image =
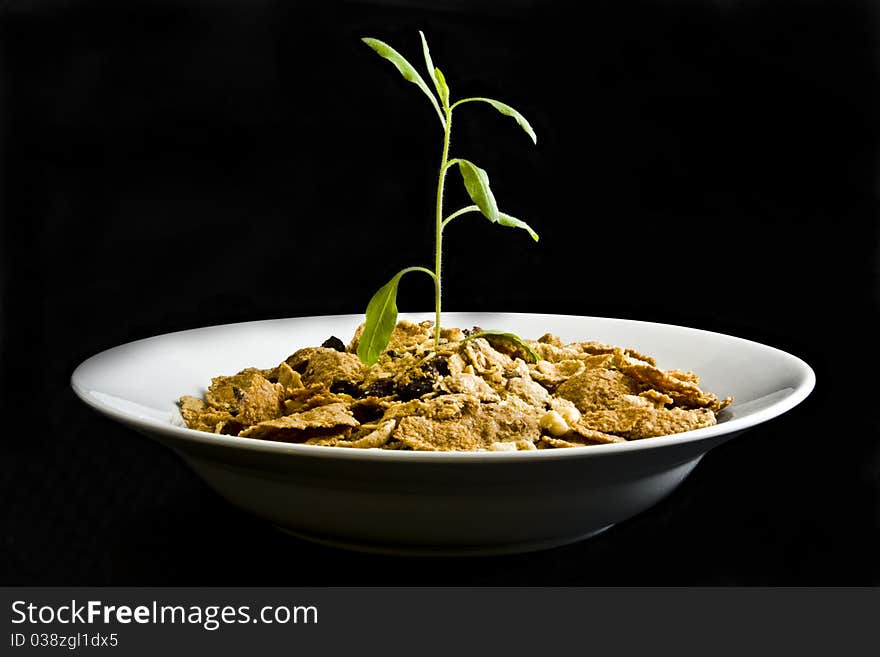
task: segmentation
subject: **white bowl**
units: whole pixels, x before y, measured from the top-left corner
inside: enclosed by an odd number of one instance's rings
[[[303,538],[354,549],[413,554],[483,554],[523,552],[556,546],[584,539],[646,509],[673,491],[709,450],[753,426],[780,415],[806,398],[815,384],[814,372],[801,359],[774,348],[722,334],[675,326],[627,320],[571,316],[500,313],[446,313],[444,325],[513,331],[530,340],[550,331],[566,342],[593,340],[630,348],[654,356],[661,368],[693,370],[701,376],[703,389],[737,398],[713,426],[676,435],[578,448],[512,452],[413,452],[320,447],[209,434],[184,428],[175,401],[182,395],[202,395],[212,376],[234,373],[248,366],[272,368],[300,347],[319,345],[332,334],[347,342],[363,315],[326,316],[241,323],[184,331],[133,342],[103,352],[83,362],[72,375],[71,385],[80,398],[98,411],[172,448],[214,489],[233,504]],[[426,313],[400,316],[417,322],[434,316]]]

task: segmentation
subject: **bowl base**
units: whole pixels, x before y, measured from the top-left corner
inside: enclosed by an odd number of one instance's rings
[[[603,527],[581,534],[545,540],[470,546],[465,545],[459,546],[411,545],[389,544],[349,541],[310,534],[289,529],[278,525],[273,525],[280,531],[300,539],[330,547],[365,553],[399,556],[430,557],[464,557],[515,554],[545,550],[578,542],[595,536],[612,527],[613,523]]]

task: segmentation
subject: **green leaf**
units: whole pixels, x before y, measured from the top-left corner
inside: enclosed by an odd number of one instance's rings
[[[415,84],[422,90],[429,99],[434,107],[445,129],[445,119],[435,97],[423,79],[412,65],[401,55],[389,45],[379,40],[372,38],[362,38],[362,41],[368,45],[381,56],[392,63],[406,80]]]
[[[396,325],[398,310],[396,304],[396,295],[399,282],[404,272],[399,272],[387,283],[378,290],[368,303],[364,329],[360,337],[357,349],[357,356],[367,365],[372,365],[376,363],[388,344],[392,332]]]
[[[499,101],[492,99],[479,97],[475,98],[465,99],[468,101],[475,101],[484,102],[492,106],[503,115],[512,117],[529,136],[536,145],[537,138],[535,133],[531,126],[524,116],[516,110],[508,105]]]
[[[424,33],[420,30],[419,32],[422,44],[424,57],[428,72],[432,79],[438,95],[445,106],[448,106],[448,88],[446,88],[444,93],[445,81],[441,82],[444,79],[442,75],[433,63],[431,55]]]
[[[448,107],[449,101],[449,89],[444,76],[439,68],[434,67],[434,79],[438,86],[438,93],[445,106]]]
[[[496,201],[490,187],[488,177],[485,171],[467,160],[458,160],[458,165],[467,193],[486,218],[496,224],[499,220],[499,213]]]
[[[474,333],[467,337],[464,342],[481,337],[486,339],[491,345],[493,341],[501,341],[510,343],[525,353],[526,357],[524,360],[531,362],[537,362],[540,358],[536,351],[521,338],[515,334],[496,330],[486,330]]]
[[[368,365],[372,365],[376,363],[379,357],[385,350],[395,327],[398,313],[396,302],[396,295],[399,282],[403,275],[415,271],[419,271],[436,280],[434,272],[423,267],[417,266],[406,268],[400,271],[374,294],[367,306],[364,328],[358,342],[357,354],[361,361]]]
[[[539,242],[539,235],[525,222],[505,213],[499,212],[499,224],[503,226],[519,228],[526,230],[533,239],[534,241]]]

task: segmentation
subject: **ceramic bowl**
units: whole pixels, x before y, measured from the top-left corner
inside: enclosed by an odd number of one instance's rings
[[[512,331],[530,340],[550,331],[566,342],[593,340],[630,348],[654,356],[661,368],[693,370],[701,376],[703,389],[737,400],[720,414],[718,425],[675,435],[588,447],[532,451],[456,453],[350,449],[293,444],[210,434],[184,428],[175,402],[182,394],[201,396],[212,376],[234,373],[246,367],[272,368],[300,347],[319,345],[333,334],[347,342],[363,318],[362,314],[259,321],[189,330],[136,341],[103,352],[83,362],[72,375],[72,388],[90,407],[174,450],[215,490],[233,504],[303,538],[354,549],[411,554],[492,554],[537,550],[585,539],[652,506],[672,492],[708,451],[749,428],[783,414],[807,397],[815,384],[814,372],[801,359],[774,348],[731,336],[684,327],[618,319],[554,315],[499,313],[446,313],[444,325]],[[400,319],[432,319],[433,314],[402,314]]]

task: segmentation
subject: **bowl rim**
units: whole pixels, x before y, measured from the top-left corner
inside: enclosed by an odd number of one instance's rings
[[[158,433],[177,442],[229,448],[236,450],[322,459],[340,459],[358,461],[407,462],[480,462],[516,460],[549,460],[594,457],[670,447],[697,442],[736,433],[773,419],[797,406],[812,392],[816,383],[815,373],[807,363],[795,355],[762,343],[718,332],[678,325],[623,318],[563,314],[469,311],[455,311],[446,314],[501,315],[513,317],[545,317],[620,322],[676,329],[688,332],[716,336],[776,353],[795,365],[799,375],[797,386],[786,396],[757,411],[727,420],[712,426],[680,433],[623,442],[560,449],[503,451],[448,452],[357,449],[302,444],[215,434],[191,429],[153,418],[126,413],[104,402],[77,381],[93,360],[105,357],[108,353],[141,343],[157,341],[171,336],[213,329],[294,320],[333,321],[362,317],[363,313],[288,317],[212,325],[171,332],[123,343],[97,353],[81,362],[71,374],[70,385],[76,395],[86,404],[102,414],[152,436]],[[434,313],[400,313],[399,319],[407,319]]]

